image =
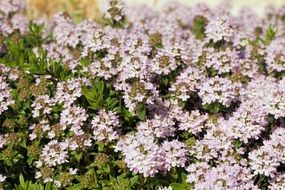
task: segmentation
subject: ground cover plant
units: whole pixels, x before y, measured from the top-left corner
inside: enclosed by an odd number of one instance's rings
[[[65,13],[58,13],[51,19],[30,20],[25,14],[25,2],[21,0],[0,0],[0,157],[0,189],[36,190],[41,189],[52,190],[59,189],[78,190],[82,189],[115,190],[137,190],[238,189],[285,189],[285,77],[285,7],[267,7],[264,17],[259,17],[250,8],[243,8],[237,16],[230,15],[230,4],[226,1],[216,8],[210,8],[202,4],[190,7],[173,2],[169,2],[159,10],[144,6],[128,8],[121,1],[115,0],[104,1],[103,13],[101,21],[83,20],[77,23]]]

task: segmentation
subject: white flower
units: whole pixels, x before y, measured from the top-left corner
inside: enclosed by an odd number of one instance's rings
[[[35,178],[38,179],[41,177],[42,177],[42,176],[41,172],[37,171],[35,175]]]
[[[71,168],[69,168],[69,173],[73,175],[76,175],[78,171],[75,167],[75,169]]]
[[[54,182],[55,187],[61,187],[61,182],[57,180],[52,181]]]
[[[172,190],[174,189],[170,186],[168,187],[164,187],[160,186],[155,189],[157,190]]]
[[[7,177],[1,174],[0,175],[0,183],[5,181],[6,178]]]

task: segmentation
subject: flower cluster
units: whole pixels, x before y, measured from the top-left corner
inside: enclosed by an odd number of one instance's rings
[[[126,162],[131,171],[135,173],[142,173],[145,177],[152,176],[160,172],[168,172],[173,167],[184,167],[186,162],[186,153],[187,151],[184,144],[176,140],[170,141],[164,141],[164,143],[160,145],[155,142],[155,138],[150,134],[144,133],[143,131],[139,131],[134,135],[129,135],[124,138],[117,143],[115,150],[118,151],[122,151],[125,157]]]
[[[239,83],[234,83],[226,78],[222,78],[217,76],[216,77],[208,79],[208,80],[201,84],[198,94],[202,99],[202,104],[209,104],[213,103],[218,102],[225,106],[230,106],[232,102],[237,101],[238,93],[238,92],[241,88],[241,84]]]
[[[268,8],[265,15],[261,18],[254,14],[249,8],[245,8],[236,16],[230,14],[228,2],[215,9],[202,4],[190,7],[177,3],[168,3],[159,10],[144,6],[127,8],[121,0],[105,0],[101,16],[97,21],[85,20],[76,22],[67,13],[59,13],[45,20],[30,20],[25,14],[25,2],[18,0],[0,0],[0,183],[0,189],[25,189],[22,184],[30,184],[32,189],[51,188],[74,189],[215,189],[284,189],[285,179],[285,75],[284,8]]]
[[[284,138],[285,132],[284,128],[277,128],[272,134],[270,137],[270,140],[264,142],[264,145],[259,148],[259,149],[252,151],[249,155],[249,156],[251,167],[255,174],[260,173],[258,174],[263,174],[266,176],[274,177],[276,175],[277,171],[277,167],[282,163],[284,163],[285,156],[284,155],[285,146],[284,142]]]
[[[208,41],[212,40],[214,42],[222,41],[223,40],[227,42],[229,42],[233,40],[235,30],[234,29],[233,23],[231,23],[229,18],[225,16],[218,16],[215,18],[211,19],[205,30],[206,37]]]
[[[4,77],[0,77],[0,100],[1,104],[0,109],[0,114],[4,112],[4,111],[8,109],[8,106],[12,105],[14,102],[13,98],[12,97],[11,90]]]
[[[268,69],[270,72],[275,71],[280,72],[284,71],[285,53],[283,48],[284,46],[284,39],[280,38],[282,39],[277,39],[273,40],[269,46],[267,48],[267,54],[266,58],[265,58],[268,65]]]
[[[102,141],[112,141],[116,139],[118,139],[120,131],[119,124],[120,126],[120,122],[119,119],[114,112],[110,111],[106,112],[105,110],[100,110],[97,116],[94,117],[91,122],[91,127],[93,130],[93,138],[97,141],[101,142]]]
[[[107,19],[113,20],[117,22],[119,22],[123,20],[125,16],[125,7],[122,1],[114,0],[107,0],[103,6],[103,10],[105,14],[104,17]]]
[[[194,67],[191,67],[191,66],[187,68],[181,73],[177,77],[175,83],[173,83],[169,89],[169,91],[173,92],[173,95],[174,97],[182,100],[185,101],[191,97],[191,93],[192,94],[198,91],[198,89],[201,84],[205,79],[206,78],[202,71]]]
[[[198,164],[194,164],[190,165],[187,169],[190,174],[188,175],[187,180],[189,182],[195,182],[195,188],[198,189],[237,189],[241,188],[248,189],[259,189],[253,183],[251,179],[252,175],[249,169],[245,167],[238,165],[234,165],[222,164],[212,168],[205,163],[200,163]]]

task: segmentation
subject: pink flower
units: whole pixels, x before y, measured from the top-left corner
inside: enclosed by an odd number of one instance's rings
[[[238,98],[238,92],[241,87],[241,84],[237,83],[233,83],[233,82],[225,78],[222,78],[217,76],[213,78],[210,78],[203,83],[202,84],[198,93],[201,98],[202,98],[202,104],[212,104],[210,103],[218,102],[226,106],[230,106],[232,102],[237,100]]]
[[[210,20],[209,24],[207,26],[205,31],[206,35],[208,41],[213,40],[213,42],[217,42],[223,40],[227,42],[229,42],[233,39],[234,35],[234,31],[235,32],[233,27],[229,21],[229,18],[225,16],[221,16],[223,17],[214,17],[214,18]]]
[[[96,141],[101,142],[106,142],[104,141],[110,142],[114,140],[118,139],[120,131],[119,124],[120,126],[120,122],[118,116],[113,112],[112,111],[100,110],[97,116],[95,116],[91,122],[91,127],[93,130],[93,137]]]
[[[41,161],[50,167],[62,164],[68,162],[68,151],[67,153],[68,144],[65,142],[58,142],[57,140],[53,140],[43,147],[41,155]]]

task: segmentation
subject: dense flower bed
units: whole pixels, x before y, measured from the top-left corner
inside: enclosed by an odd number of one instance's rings
[[[236,16],[230,15],[230,5],[224,2],[218,7],[213,9],[201,4],[194,7],[187,7],[174,2],[168,3],[159,11],[143,6],[128,8],[120,1],[112,0],[105,1],[101,23],[85,20],[77,24],[67,15],[63,13],[56,14],[52,20],[30,20],[24,15],[25,3],[21,0],[0,0],[0,177],[0,189],[67,189],[71,190],[88,189],[108,190],[147,189],[183,190],[190,189],[285,189],[285,77],[285,8],[268,7],[263,18],[257,17],[251,9],[245,8]]]

